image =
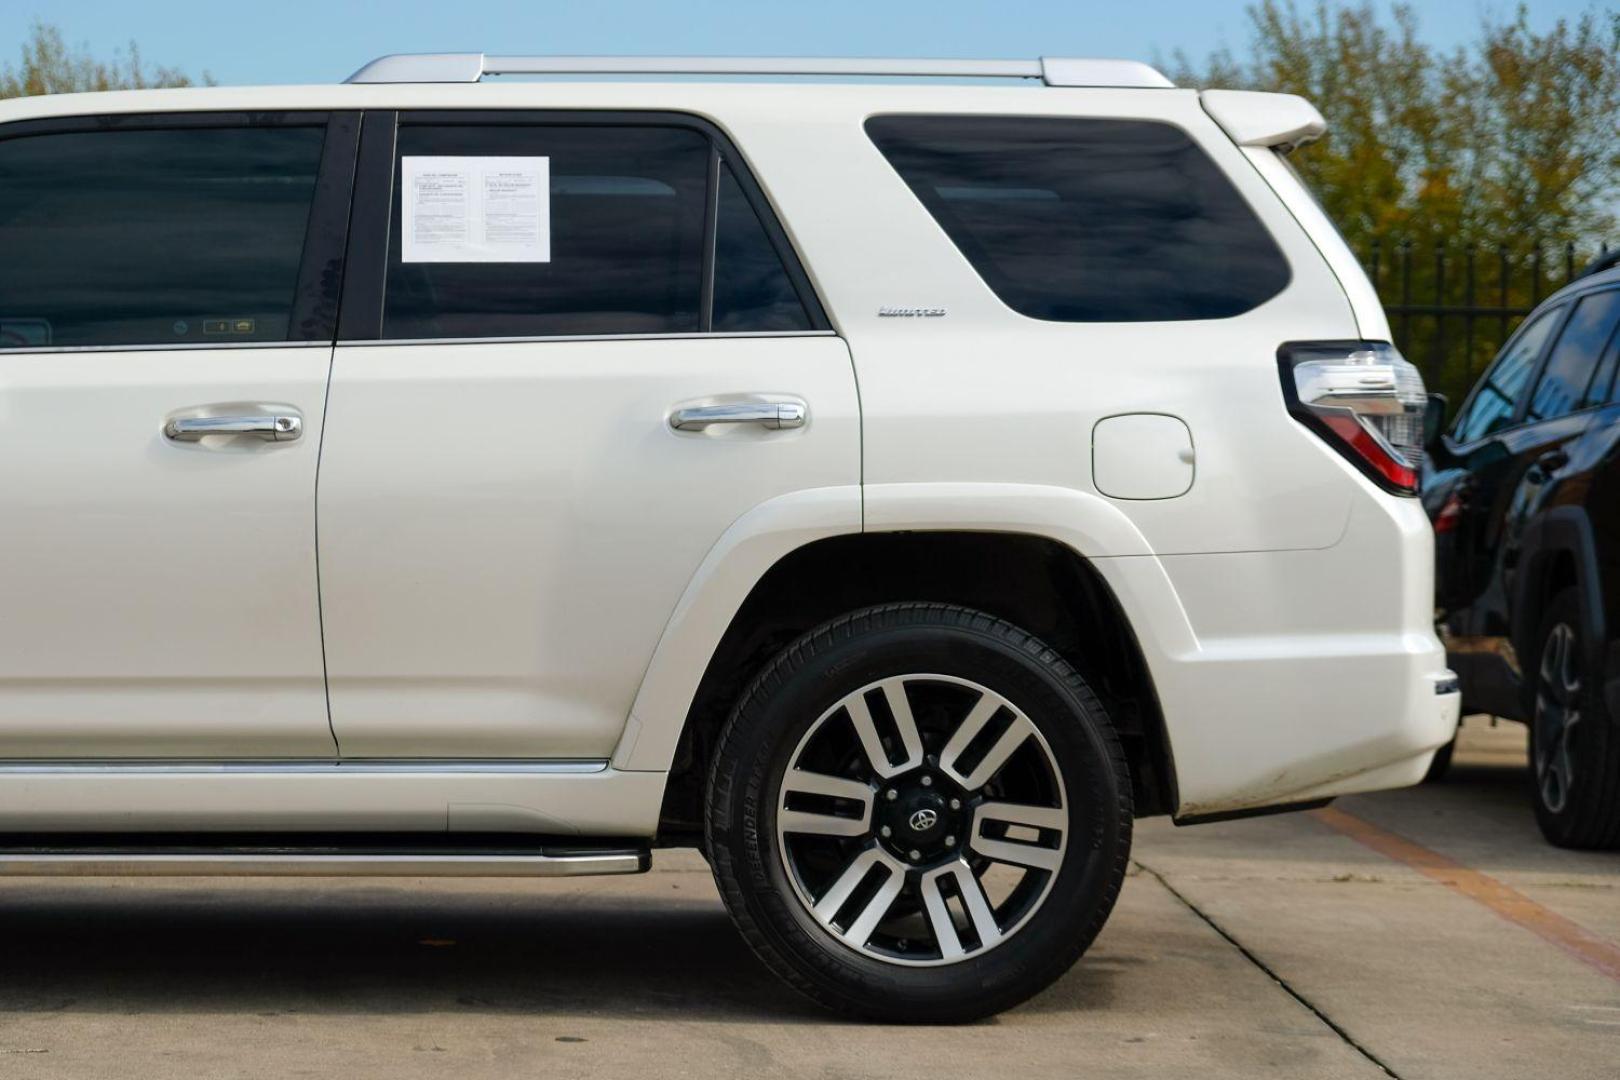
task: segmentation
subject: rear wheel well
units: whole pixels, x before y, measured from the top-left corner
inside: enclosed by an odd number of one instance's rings
[[[1043,537],[1011,533],[907,532],[842,536],[816,542],[789,553],[760,579],[733,619],[704,672],[677,749],[661,815],[660,834],[667,842],[700,833],[707,768],[718,734],[749,681],[789,642],[831,618],[862,607],[898,601],[944,602],[975,609],[1008,621],[1047,642],[1080,672],[1103,701],[1127,752],[1138,815],[1166,813],[1174,807],[1174,774],[1160,709],[1134,633],[1111,590],[1088,562],[1066,546]]]

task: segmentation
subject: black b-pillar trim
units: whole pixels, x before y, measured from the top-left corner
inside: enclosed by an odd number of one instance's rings
[[[331,341],[335,337],[354,185],[355,159],[361,114],[352,110],[329,114],[289,324],[289,341]]]
[[[381,334],[385,284],[388,262],[398,113],[394,111],[366,111],[361,122],[355,177],[355,193],[350,217],[348,257],[344,269],[338,328],[339,341],[380,339]]]

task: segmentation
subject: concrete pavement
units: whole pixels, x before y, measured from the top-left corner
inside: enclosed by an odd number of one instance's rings
[[[1620,980],[1534,931],[1539,911],[1620,949],[1620,854],[1578,855],[1545,847],[1524,803],[1520,730],[1472,730],[1451,782],[1339,802],[1354,819],[1460,862],[1526,902],[1510,908],[1519,921],[1308,814],[1178,829],[1162,821],[1141,823],[1134,870],[1113,919],[1090,954],[1046,995],[998,1019],[958,1029],[907,1029],[839,1022],[803,1002],[762,970],[731,929],[701,860],[689,853],[661,854],[651,875],[566,882],[35,880],[0,881],[0,1077],[506,1077],[1024,1077],[1620,1078]]]

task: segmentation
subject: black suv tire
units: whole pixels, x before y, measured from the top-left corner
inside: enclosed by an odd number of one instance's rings
[[[1538,823],[1547,840],[1559,847],[1583,849],[1620,848],[1620,729],[1606,708],[1601,677],[1587,666],[1580,598],[1574,587],[1559,592],[1547,607],[1538,630],[1530,677],[1532,696],[1530,719],[1530,785]]]
[[[1001,1012],[1035,994],[1063,974],[1090,945],[1111,911],[1127,868],[1133,816],[1130,780],[1121,745],[1099,700],[1078,673],[1056,652],[1022,630],[983,613],[941,604],[901,603],[861,610],[826,623],[790,644],[746,690],[719,740],[709,779],[706,832],[709,853],[724,902],[748,943],[767,966],[813,1000],[842,1013],[897,1022],[961,1022]],[[908,716],[917,695],[949,690],[954,683],[989,692],[1007,704],[996,717],[1025,716],[1034,731],[983,788],[995,799],[1008,799],[1004,774],[1029,775],[1030,761],[1017,758],[1033,745],[1042,775],[1059,774],[1057,811],[1065,839],[1052,840],[1056,867],[1042,872],[1045,891],[1010,929],[980,938],[964,892],[952,919],[965,940],[979,942],[964,955],[949,960],[938,931],[931,930],[939,955],[929,960],[873,955],[887,921],[851,946],[833,911],[821,922],[805,887],[786,831],[778,833],[778,814],[788,815],[786,779],[821,732],[858,728],[846,707],[884,680],[901,683]],[[867,854],[893,841],[879,839],[877,820],[908,777],[935,772],[926,797],[948,794],[959,819],[973,818],[967,833],[988,835],[996,823],[979,821],[973,795],[941,774],[951,749],[936,718],[945,712],[918,707],[914,724],[925,744],[924,765],[872,783],[864,819],[870,833],[845,839],[809,838]],[[929,856],[901,851],[892,858],[880,885],[856,884],[880,892],[897,877],[904,882],[894,904],[927,927],[945,905],[936,879],[931,910],[922,891]],[[971,840],[938,856],[952,866],[980,858]],[[858,776],[870,753],[850,756],[843,774]],[[966,761],[974,744],[964,743],[955,760]],[[1018,893],[994,910],[998,920]]]

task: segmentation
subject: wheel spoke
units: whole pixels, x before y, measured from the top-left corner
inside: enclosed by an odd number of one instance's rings
[[[1567,704],[1573,704],[1577,701],[1581,686],[1579,675],[1579,659],[1577,645],[1572,632],[1565,637],[1560,674],[1561,687]]]
[[[989,721],[1001,707],[1000,699],[988,693],[981,693],[979,698],[952,734],[939,754],[939,768],[959,783],[963,783],[965,778],[956,767],[958,759]]]
[[[988,948],[1000,938],[1001,930],[981,885],[968,864],[960,860],[922,875],[920,889],[929,923],[935,935],[943,959],[955,959],[965,954],[952,913],[940,888],[940,881],[947,876],[954,878],[982,948]]]
[[[783,786],[784,792],[811,794],[858,801],[869,804],[873,793],[871,785],[865,782],[799,769],[791,769],[784,775]]]
[[[864,946],[888,913],[905,883],[904,874],[890,869],[889,875],[849,927],[843,934],[846,940],[857,947]]]
[[[1566,624],[1557,624],[1550,633],[1544,648],[1540,670],[1541,681],[1554,700],[1565,707],[1577,703],[1581,687],[1581,681],[1578,674],[1579,660],[1574,632]]]
[[[1571,728],[1580,720],[1577,713],[1565,713],[1562,724],[1551,746],[1547,748],[1542,785],[1543,799],[1548,809],[1556,813],[1561,811],[1567,802],[1573,780],[1574,766],[1571,750]]]
[[[951,776],[969,790],[975,790],[987,784],[1009,759],[1035,731],[1033,724],[1022,714],[1015,714],[1011,723],[969,773],[963,775],[957,770],[951,770]]]
[[[875,848],[867,848],[854,858],[834,882],[815,903],[814,912],[824,923],[831,924],[833,918],[855,890],[882,859],[882,853]]]
[[[863,946],[887,913],[904,885],[904,872],[877,848],[868,848],[857,856],[815,904],[814,913],[823,923],[841,934],[848,942],[857,947]],[[860,912],[845,930],[837,931],[833,920],[859,886],[864,883],[875,869],[886,873],[886,878],[862,908]]]
[[[919,888],[928,921],[941,952],[942,959],[948,960],[958,958],[964,954],[953,916],[940,889],[940,878],[954,868],[946,867],[926,874],[920,879]]]
[[[1555,813],[1560,812],[1564,805],[1564,785],[1561,773],[1562,764],[1559,759],[1562,749],[1562,731],[1554,737],[1554,743],[1538,755],[1537,768],[1543,806]]]
[[[905,687],[904,679],[886,679],[882,684],[883,692],[899,734],[906,757],[903,767],[909,768],[921,763],[923,759],[923,744]]]
[[[1573,763],[1570,751],[1570,728],[1574,722],[1574,718],[1566,718],[1566,723],[1558,743],[1555,759],[1555,766],[1559,774],[1561,790],[1567,795],[1570,788],[1573,774]]]
[[[784,805],[779,811],[778,824],[784,833],[800,833],[833,836],[858,836],[870,831],[874,791],[868,783],[791,768],[784,777],[782,788]],[[787,808],[785,804],[787,796],[794,793],[837,798],[861,803],[861,815],[856,817]]]
[[[964,862],[957,876],[965,906],[983,948],[988,948],[996,943],[1001,936],[1001,931],[980,882]]]
[[[1062,809],[993,802],[981,804],[976,810],[970,840],[972,850],[994,861],[1055,872],[1062,863],[1063,834],[1067,824],[1067,813]],[[1059,834],[1059,845],[1055,848],[1017,840],[990,838],[983,835],[984,825],[993,821],[1012,826],[1022,826]]]
[[[922,742],[901,679],[889,679],[880,684],[900,737],[905,756],[899,764],[892,762],[877,730],[876,724],[863,695],[854,695],[846,703],[847,710],[864,752],[874,772],[881,778],[886,779],[920,765],[923,758]]]

